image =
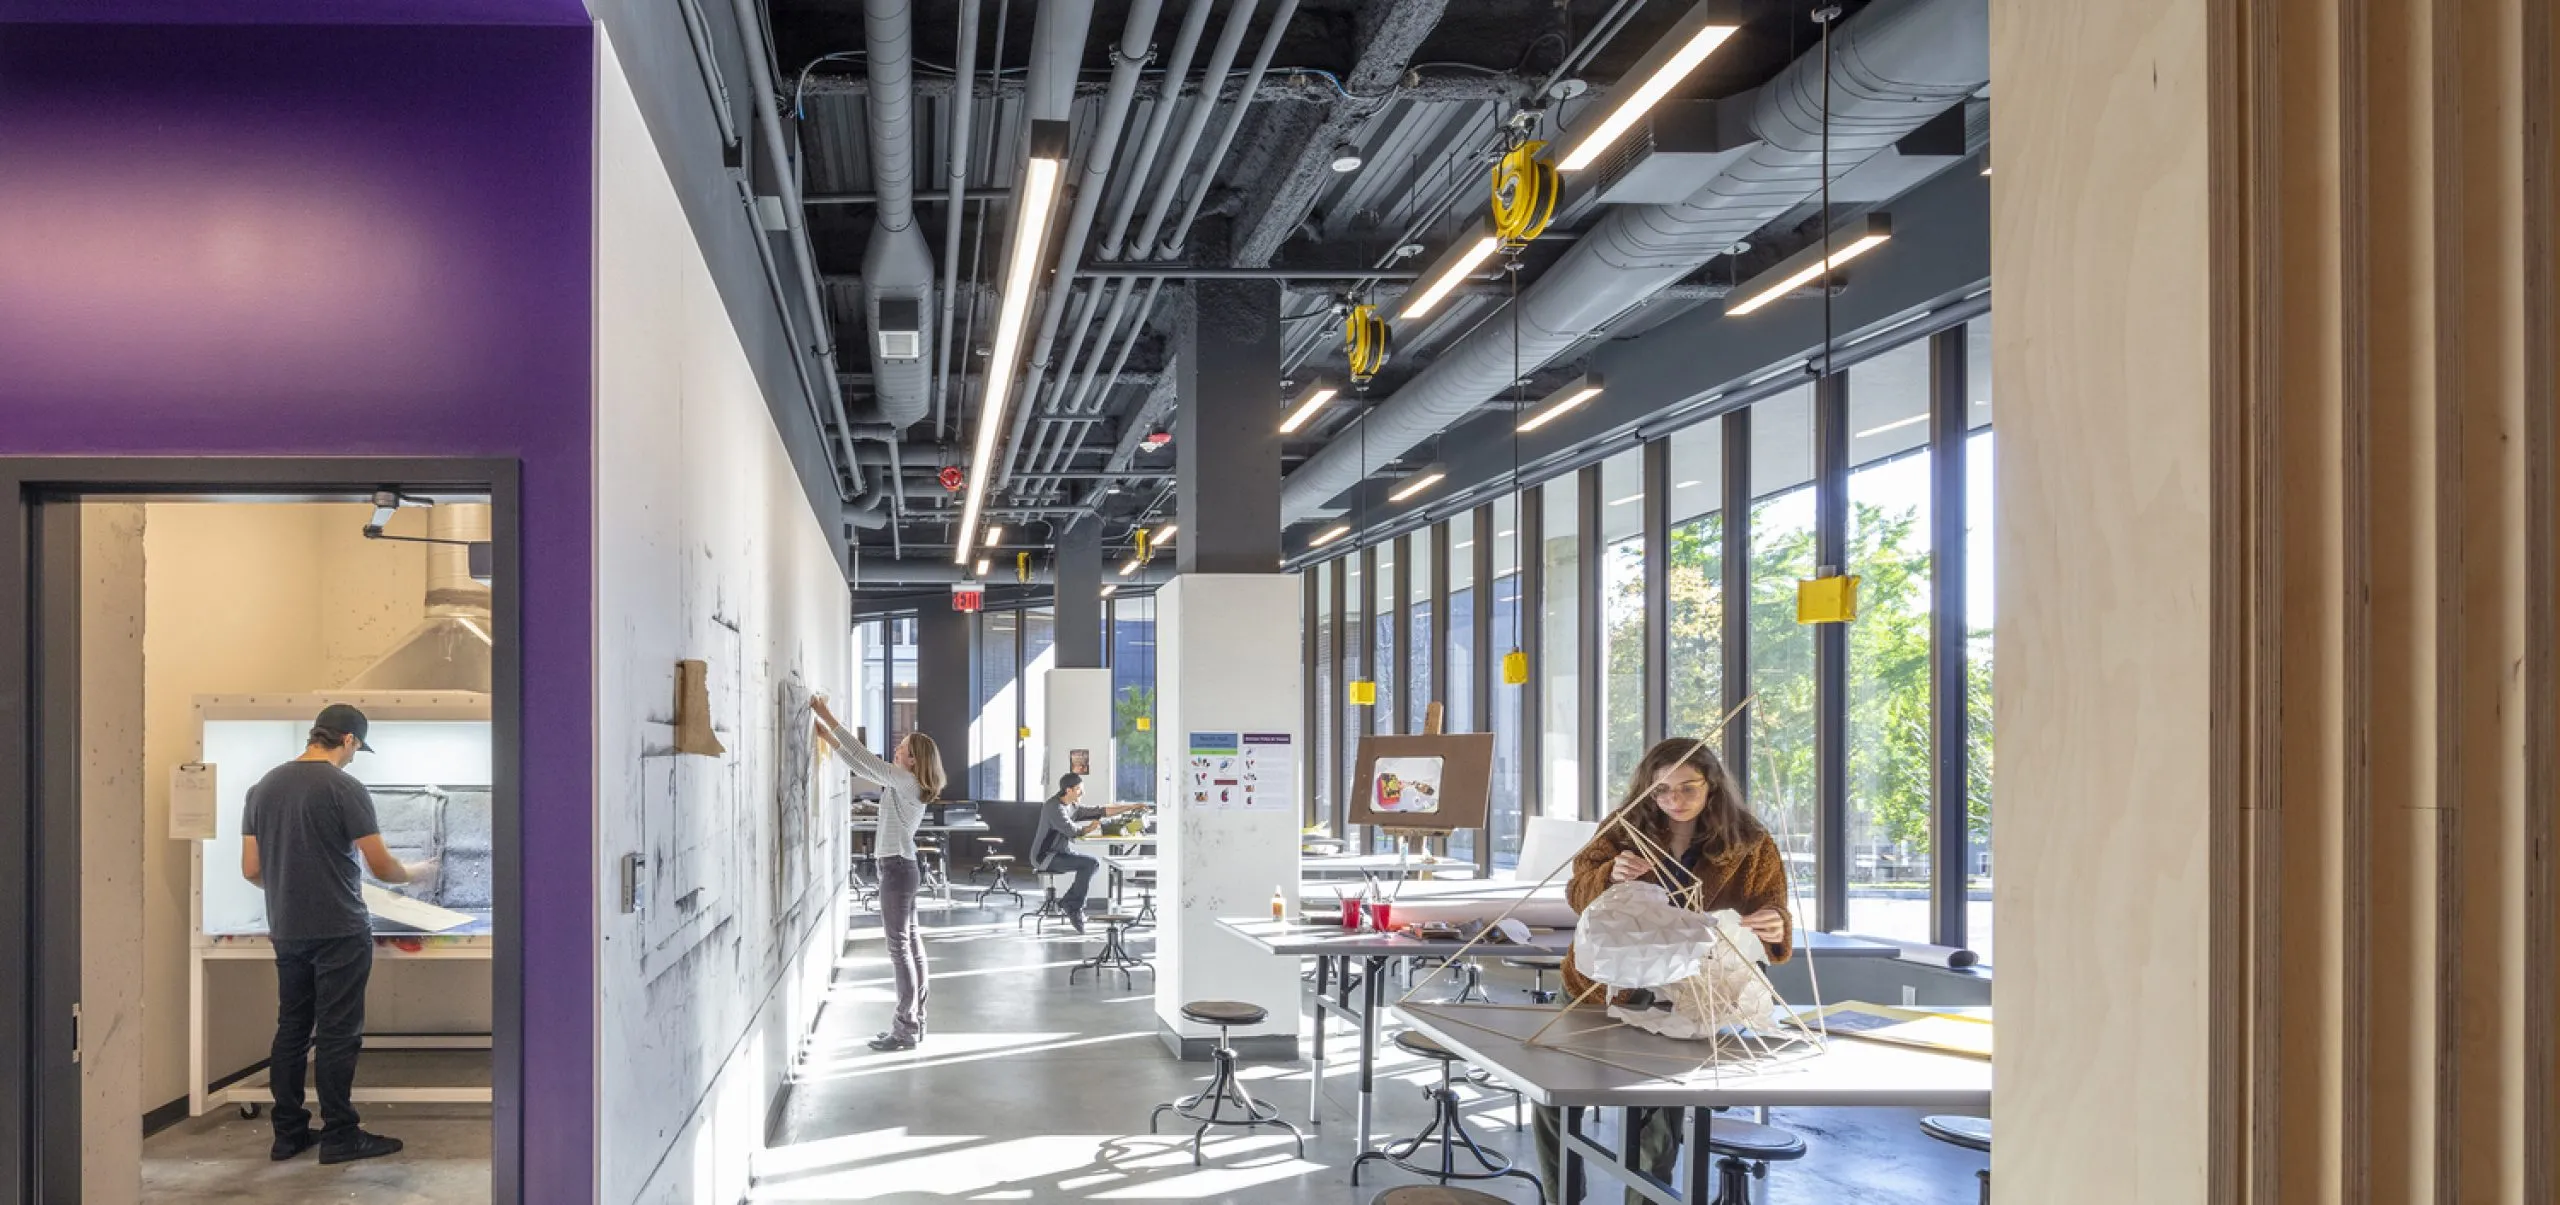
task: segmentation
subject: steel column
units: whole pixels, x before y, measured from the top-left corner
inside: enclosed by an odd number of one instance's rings
[[[1956,327],[1931,337],[1931,609],[1932,816],[1931,820],[1932,942],[1962,948],[1968,940],[1967,869],[1969,862],[1969,641],[1966,491],[1968,416],[1966,328]]]
[[[1818,928],[1836,931],[1847,924],[1846,774],[1847,624],[1815,624],[1817,814],[1815,818]],[[1815,445],[1816,559],[1818,576],[1847,573],[1847,413],[1849,378],[1845,372],[1820,377],[1815,393]]]

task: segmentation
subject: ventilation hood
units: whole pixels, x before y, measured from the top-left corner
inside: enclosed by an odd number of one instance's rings
[[[429,511],[427,557],[425,619],[394,648],[346,683],[346,689],[370,691],[465,691],[485,694],[492,690],[491,588],[470,574],[470,545],[490,540],[490,507],[486,504],[438,504]]]

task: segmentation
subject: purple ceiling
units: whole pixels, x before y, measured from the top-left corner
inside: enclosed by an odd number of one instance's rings
[[[0,23],[224,25],[587,25],[591,20],[582,0],[0,0]]]

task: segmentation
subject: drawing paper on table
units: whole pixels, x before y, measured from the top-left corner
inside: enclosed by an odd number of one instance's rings
[[[470,924],[473,918],[465,914],[400,895],[370,882],[361,886],[363,899],[370,913],[383,919],[428,933],[441,933]]]

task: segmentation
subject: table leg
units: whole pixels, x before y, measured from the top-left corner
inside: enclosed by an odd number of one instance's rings
[[[1560,1118],[1563,1140],[1559,1142],[1562,1200],[1558,1205],[1581,1205],[1585,1190],[1585,1164],[1581,1148],[1573,1139],[1580,1136],[1584,1110],[1579,1107],[1563,1107]]]
[[[1713,1109],[1698,1107],[1689,1109],[1690,1131],[1688,1146],[1689,1171],[1685,1199],[1691,1205],[1708,1205],[1713,1199],[1713,1159],[1709,1153],[1709,1140],[1711,1132]]]
[[[1334,960],[1331,956],[1318,955],[1314,993],[1315,1001],[1310,1083],[1309,1124],[1314,1127],[1321,1124],[1320,1110],[1325,1072],[1326,999],[1330,974]]]
[[[1381,1011],[1382,985],[1387,959],[1379,956],[1366,957],[1363,986],[1363,1008],[1360,1016],[1361,1046],[1357,1108],[1357,1151],[1370,1150],[1373,1095],[1373,1079]]]

